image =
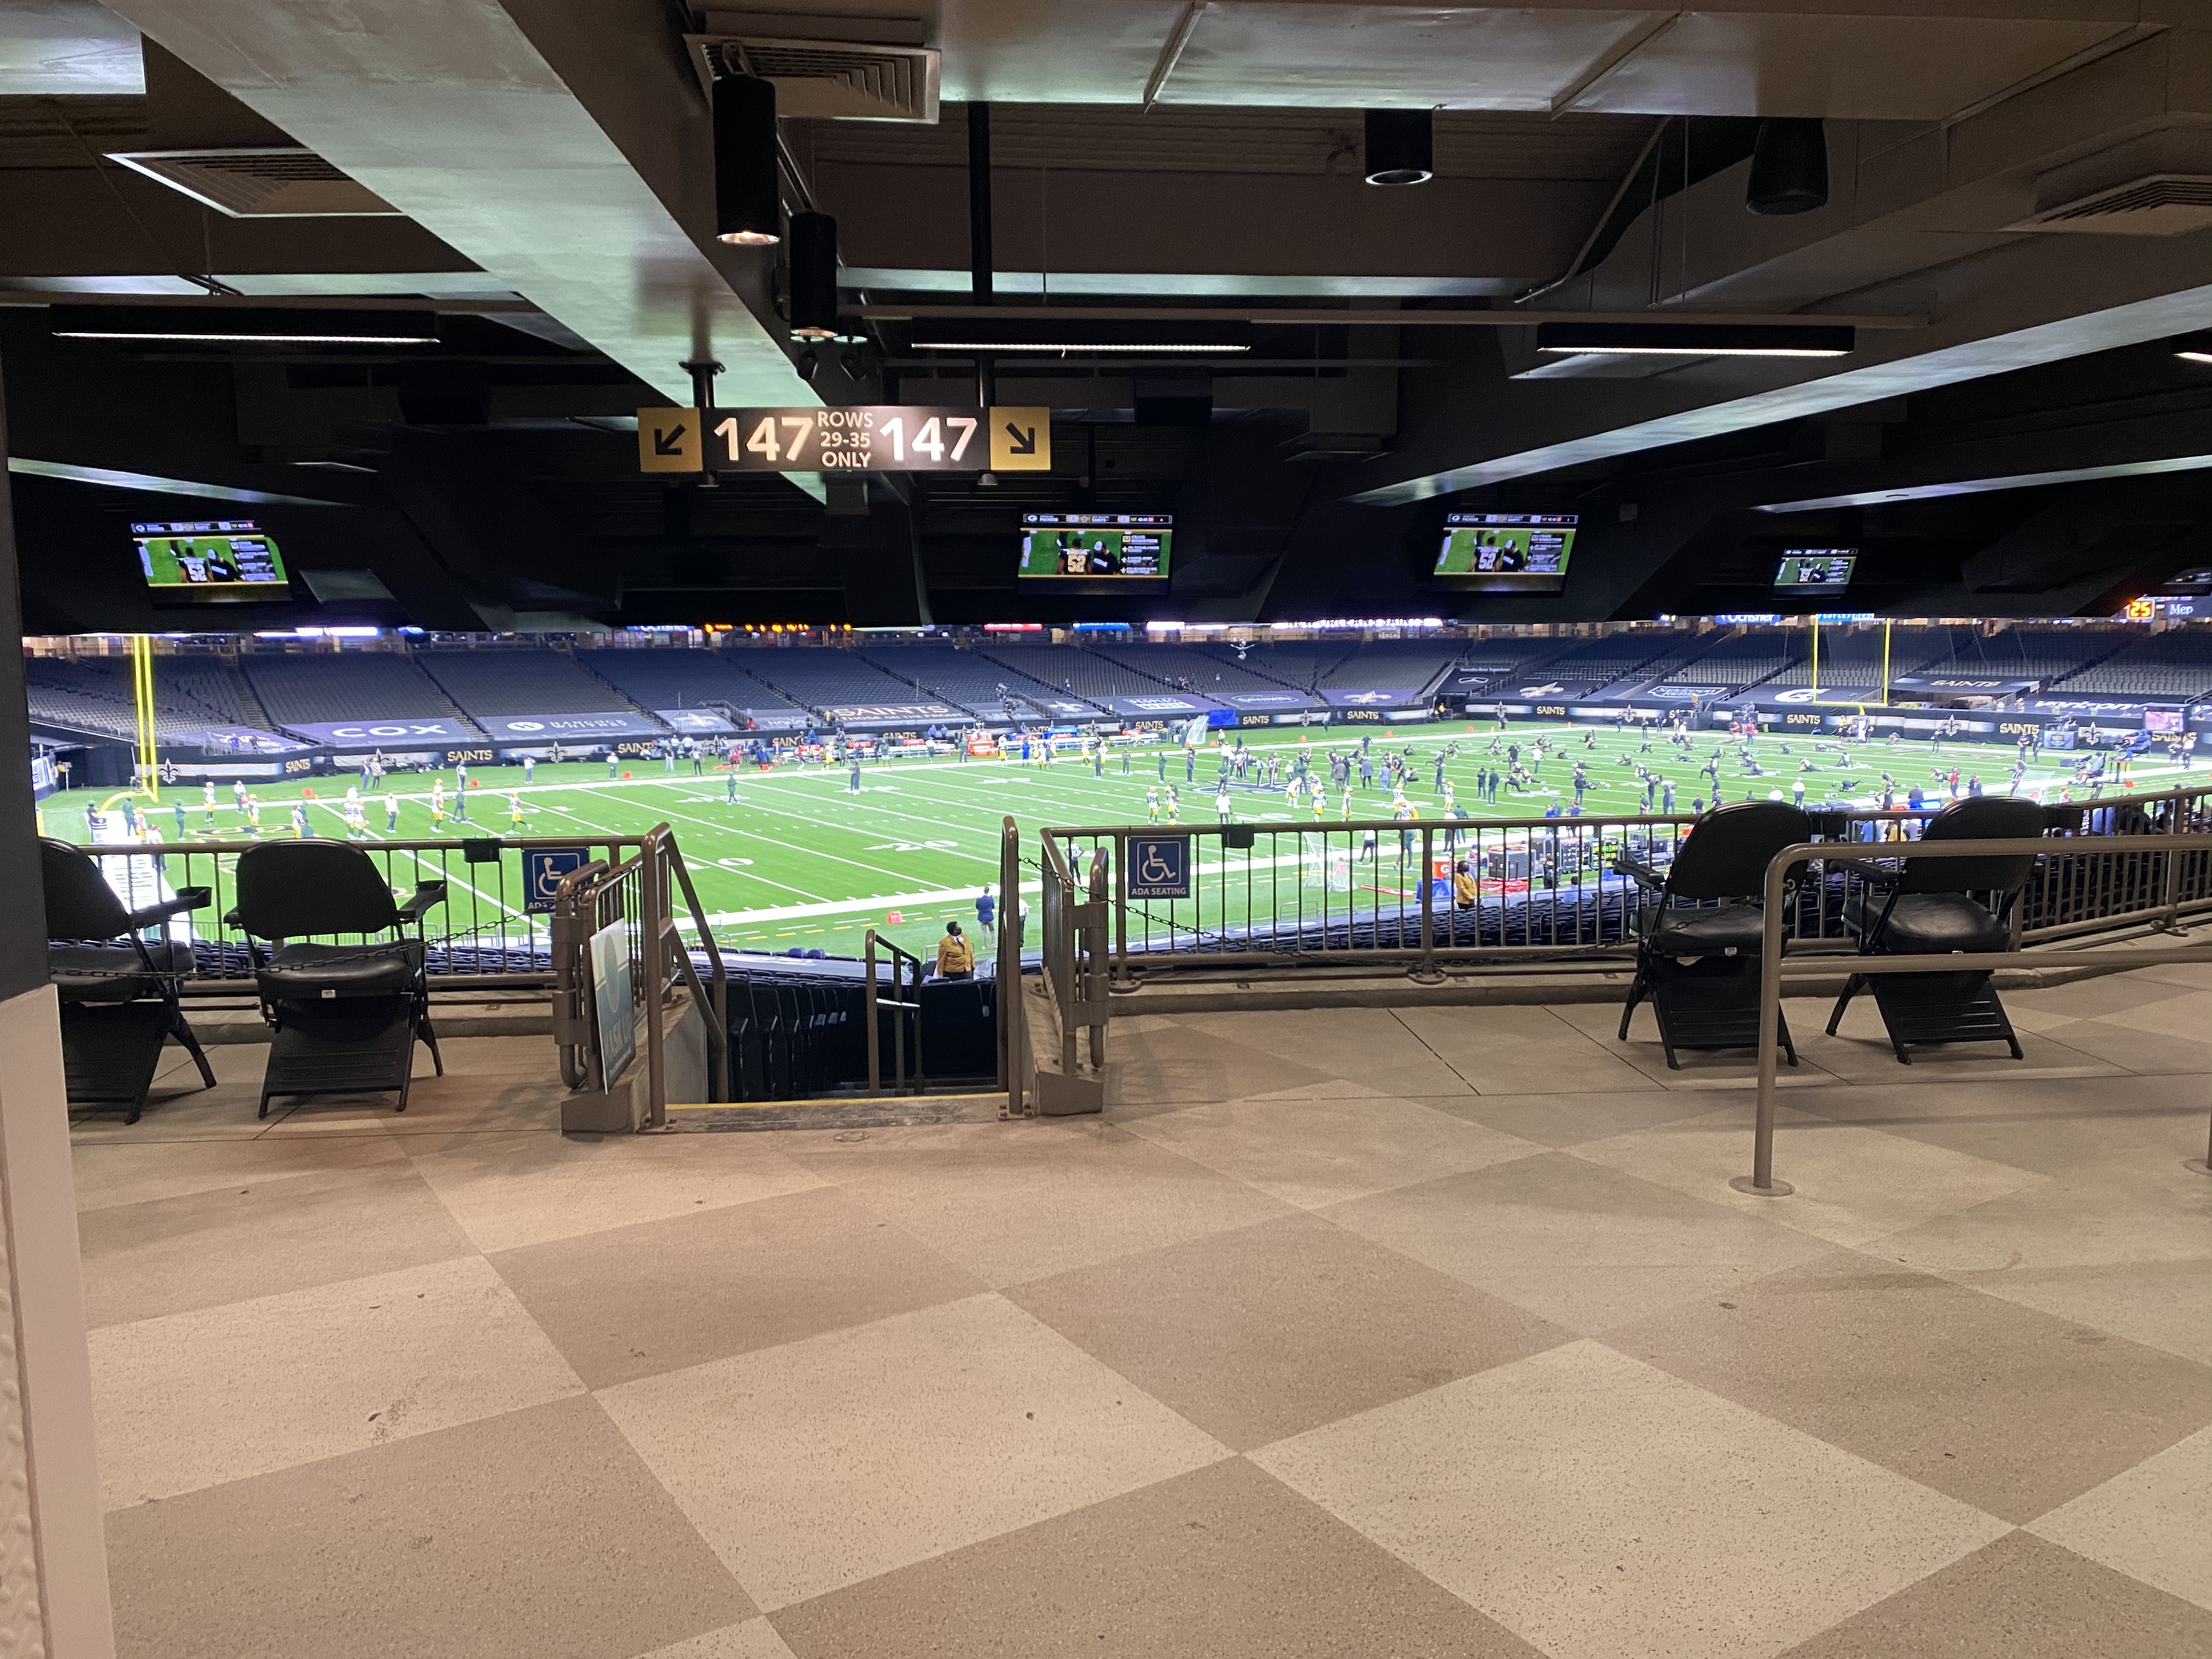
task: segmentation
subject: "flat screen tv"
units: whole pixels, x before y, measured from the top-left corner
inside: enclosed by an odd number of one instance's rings
[[[1573,547],[1579,515],[1486,513],[1449,513],[1445,515],[1443,541],[1432,574],[1437,584],[1472,592],[1505,594],[1552,594],[1563,590]]]
[[[1852,578],[1856,555],[1854,549],[1785,549],[1777,572],[1773,588],[1778,592],[1838,592],[1846,587]]]
[[[1172,514],[1024,514],[1022,523],[1018,583],[1023,586],[1099,592],[1164,588],[1169,583],[1172,544]]]
[[[154,603],[181,605],[283,602],[291,597],[289,578],[275,541],[251,520],[133,523],[131,528],[143,574]]]

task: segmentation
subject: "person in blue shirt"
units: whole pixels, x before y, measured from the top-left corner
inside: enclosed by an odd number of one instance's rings
[[[186,811],[183,800],[179,798],[172,803],[176,826],[177,840],[183,841],[186,835]]]
[[[974,902],[979,930],[989,930],[994,924],[997,903],[991,884],[986,884]]]

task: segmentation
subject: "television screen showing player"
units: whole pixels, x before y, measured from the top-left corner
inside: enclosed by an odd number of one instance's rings
[[[1018,579],[1024,584],[1118,591],[1132,586],[1165,586],[1169,576],[1172,536],[1171,514],[1033,514],[1024,515]]]
[[[1785,550],[1779,565],[1774,586],[1777,592],[1820,592],[1840,591],[1850,582],[1856,561],[1855,549],[1798,549]]]
[[[1564,588],[1579,515],[1564,514],[1451,513],[1445,515],[1443,540],[1433,573],[1439,584],[1476,592],[1503,593],[1557,593]]]
[[[290,598],[288,575],[276,543],[251,520],[135,523],[131,526],[144,580],[156,602],[194,603],[282,602]]]

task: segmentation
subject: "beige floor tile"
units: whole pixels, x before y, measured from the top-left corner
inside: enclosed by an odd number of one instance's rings
[[[1792,1029],[1798,1034],[1801,1059],[1838,1078],[1856,1084],[1948,1087],[1980,1082],[2008,1083],[2048,1078],[2090,1078],[2108,1075],[2119,1069],[2111,1060],[2075,1046],[2073,1040],[2085,1023],[2070,1024],[2056,1036],[2043,1035],[2023,1027],[2016,1031],[2023,1055],[2015,1060],[2005,1043],[1996,1042],[1920,1044],[1909,1046],[1910,1065],[1899,1064],[1870,994],[1855,1000],[1840,1032],[1832,1038],[1822,1030],[1831,1004],[1808,1010],[1807,1021],[1799,1024],[1792,1004]]]
[[[593,1401],[580,1396],[111,1514],[106,1528],[121,1659],[338,1659],[338,1656],[466,1656],[466,1659],[616,1659],[746,1619],[751,1605]],[[701,1650],[714,1659],[771,1659],[772,1645]]]
[[[1711,1110],[1711,1102],[1693,1091],[1665,1090],[1647,1085],[1635,1091],[1453,1097],[1425,1099],[1419,1103],[1548,1147],[1565,1147],[1698,1115]]]
[[[1298,1215],[1012,1287],[1006,1296],[1229,1446],[1247,1449],[1554,1345],[1571,1334],[1528,1312],[1312,1217]]]
[[[2212,1606],[2212,1428],[2191,1437],[2033,1522],[2029,1530],[2050,1540],[2208,1610]]]
[[[1799,1092],[1790,1098],[1795,1109],[2054,1176],[2067,1176],[2117,1158],[2133,1149],[2174,1145],[2177,1128],[2202,1134],[2207,1109],[2204,1085],[2191,1077],[2112,1075],[2093,1078],[1949,1080],[1933,1089],[1920,1082],[1899,1082]]]
[[[1446,1095],[1465,1091],[1469,1086],[1457,1072],[1415,1036],[1391,1009],[1346,1008],[1324,1010],[1232,1012],[1195,1016],[1188,1023],[1200,1030],[1243,1048],[1280,1057],[1331,1078],[1360,1082],[1383,1093],[1396,1095]]]
[[[1225,1449],[1004,1298],[988,1294],[610,1389],[599,1398],[759,1607],[773,1610],[1188,1471],[1226,1455]]]
[[[1838,1254],[1762,1279],[1727,1302],[1674,1309],[1607,1334],[1609,1346],[2014,1523],[2027,1522],[2212,1421],[2212,1369],[1859,1255]]]
[[[2212,1072],[2212,1042],[2122,1025],[2106,1018],[2090,1018],[2064,1028],[2062,1036],[2070,1048],[2123,1070],[2141,1074],[2177,1073],[2199,1075]]]
[[[476,1254],[422,1180],[403,1162],[343,1167],[91,1211],[79,1218],[88,1326],[96,1328],[242,1301]]]
[[[268,1049],[264,1043],[213,1045],[205,1049],[218,1080],[216,1089],[204,1089],[188,1054],[173,1045],[164,1048],[145,1111],[137,1124],[125,1124],[119,1112],[80,1109],[71,1112],[71,1138],[80,1144],[144,1144],[214,1139],[252,1139],[266,1133],[270,1121],[257,1118],[258,1091]]]
[[[113,1510],[412,1437],[582,1392],[582,1384],[487,1263],[473,1257],[93,1331],[91,1352],[105,1504]]]
[[[2027,1534],[2016,1531],[1790,1650],[1783,1659],[1902,1659],[1902,1656],[1942,1656],[1942,1659],[2193,1659],[2212,1650],[2212,1613]]]
[[[763,1137],[749,1133],[586,1137],[533,1133],[516,1134],[467,1133],[398,1138],[408,1158],[480,1250],[499,1251],[797,1191],[820,1184],[821,1178],[793,1162]]]
[[[1333,1080],[1322,1071],[1285,1057],[1231,1042],[1179,1020],[1158,1030],[1129,1032],[1123,1020],[1115,1020],[1109,1040],[1109,1115],[1121,1120],[1190,1103]]]
[[[1221,1462],[782,1610],[776,1618],[793,1651],[806,1659],[1076,1659],[1076,1655],[1154,1659],[1334,1659],[1387,1655],[1397,1659],[1539,1659],[1538,1651],[1242,1459]]]
[[[1474,1173],[1423,1183],[1332,1207],[1325,1214],[1336,1224],[1577,1332],[1588,1335],[1692,1298],[1728,1296],[1758,1277],[1828,1253],[1832,1247],[1811,1237],[1565,1153],[1550,1153]]]
[[[2082,1016],[2057,1012],[2045,1006],[2026,1003],[2022,1000],[2026,994],[2012,993],[2003,994],[2003,1005],[2012,1024],[2018,1031],[2049,1035],[2061,1034],[2065,1027],[2077,1024]]]
[[[1411,1101],[1368,1095],[1330,1099],[1283,1097],[1207,1103],[1148,1117],[1131,1126],[1131,1133],[1304,1209],[1316,1207],[1370,1193],[1539,1152],[1539,1146]]]
[[[790,1155],[988,1284],[1012,1284],[1285,1214],[1291,1206],[1113,1124],[1081,1121],[943,1126],[871,1133],[862,1142],[841,1142],[816,1136],[786,1146]]]
[[[638,1659],[795,1659],[791,1650],[766,1617],[757,1617],[638,1656]]]
[[[2007,1528],[1988,1516],[1610,1350],[1584,1340],[1332,1425],[1254,1454],[1254,1461],[1556,1659],[1764,1659],[1993,1540]]]
[[[75,1183],[80,1212],[313,1175],[404,1163],[404,1154],[397,1143],[380,1134],[312,1140],[298,1139],[283,1142],[244,1138],[158,1142],[76,1140],[73,1146]]]
[[[1630,1062],[1602,1047],[1550,1007],[1414,1007],[1398,1012],[1398,1018],[1480,1094],[1597,1093],[1648,1090],[1650,1081]]]
[[[1751,1087],[1756,1078],[1756,1054],[1754,1049],[1677,1050],[1678,1067],[1669,1068],[1649,1001],[1636,1009],[1626,1042],[1617,1036],[1621,1010],[1618,1004],[1560,1004],[1549,1012],[1605,1051],[1638,1072],[1644,1081],[1632,1086],[1643,1087],[1653,1084],[1672,1090]],[[1794,1069],[1783,1061],[1779,1076],[1785,1085],[1793,1088],[1835,1082],[1833,1076],[1805,1058],[1802,1039],[1812,1012],[1792,1001],[1784,1005],[1793,1036],[1799,1039],[1801,1064]]]
[[[1738,1193],[1727,1183],[1752,1170],[1755,1103],[1747,1097],[1705,1115],[1577,1146],[1571,1154],[1842,1245],[1856,1245],[2045,1181],[2031,1171],[1865,1128],[1838,1125],[1783,1105],[1776,1120],[1774,1174],[1796,1188],[1792,1196],[1775,1198]]]
[[[1882,1240],[1869,1252],[1920,1271],[1935,1273],[2005,1299],[2206,1363],[2212,1363],[2212,1182],[2183,1166],[2201,1125],[2185,1120],[2168,1122],[2169,1144],[2139,1147],[2121,1158],[1947,1216]]]
[[[658,1374],[968,1296],[982,1288],[979,1280],[840,1191],[820,1185],[806,1190],[501,1252],[492,1263],[579,1375],[595,1388]]]
[[[2102,1023],[2124,1029],[2203,1043],[2212,1039],[2212,990],[2164,995],[2139,995],[2115,1006],[2096,1010],[2095,1017]]]
[[[2063,1017],[2094,1018],[2176,998],[2182,993],[2155,977],[2158,970],[2137,970],[2134,972],[2103,975],[2043,989],[2006,990],[2001,993],[2007,1009],[2016,1012],[2027,1010]]]

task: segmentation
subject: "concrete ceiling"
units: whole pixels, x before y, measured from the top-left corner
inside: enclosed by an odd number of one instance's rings
[[[2212,324],[2212,234],[2049,233],[2027,222],[2055,204],[2154,172],[2212,178],[2212,0],[1740,0],[1691,9],[1538,0],[1508,7],[1276,0],[828,0],[807,8],[686,6],[679,0],[24,0],[0,6],[0,215],[21,231],[0,247],[0,295],[410,296],[458,312],[502,301],[517,363],[469,337],[494,380],[492,425],[607,420],[636,401],[690,401],[686,359],[719,359],[722,402],[762,404],[972,397],[973,366],[920,350],[896,305],[966,294],[969,105],[992,105],[997,289],[1037,316],[1100,301],[1249,309],[1259,329],[1249,362],[1000,365],[1000,394],[1097,428],[1195,394],[1243,433],[1142,452],[1195,511],[1219,518],[1188,602],[1255,608],[1289,602],[1310,540],[1407,537],[1455,494],[1601,495],[1667,472],[1680,453],[1736,457],[1800,428],[1917,431],[1922,400],[1973,382],[2090,365]],[[866,347],[814,359],[786,329],[776,255],[714,240],[709,123],[685,33],[689,31],[922,40],[943,55],[937,124],[788,120],[788,200],[838,216],[849,307],[877,317]],[[1853,314],[1899,319],[1834,362],[1537,360],[1528,327],[1472,326],[1437,313],[1529,302],[1553,313]],[[254,470],[370,453],[403,378],[239,363],[233,464],[194,453],[222,487],[271,488]],[[1745,489],[1738,507],[1765,518],[2090,484],[2121,491],[2207,447],[2106,434],[2094,461],[1929,459],[1818,487]],[[398,210],[392,218],[232,218],[100,159],[108,151],[259,143],[308,149]],[[1753,117],[1826,118],[1832,199],[1820,211],[1776,220],[1744,210]],[[1643,603],[1721,509],[1687,501],[1663,533],[1622,531],[1577,599],[1600,614]],[[1435,107],[1437,177],[1414,189],[1371,190],[1358,177],[1363,108]],[[874,491],[884,549],[995,523],[1015,497],[936,484]],[[843,529],[825,539],[820,590],[855,598],[887,568],[855,562]],[[188,478],[177,457],[70,452],[54,465]],[[1093,495],[1104,485],[1094,434],[1081,459],[1021,488]],[[1359,325],[1268,327],[1270,308],[1356,307]],[[453,474],[410,437],[414,500]],[[815,511],[773,479],[745,499]]]

